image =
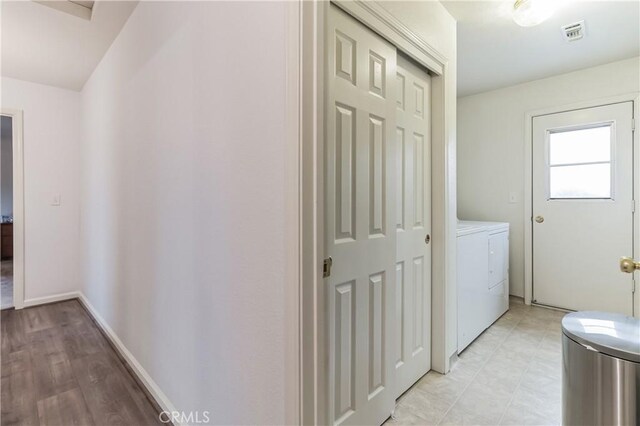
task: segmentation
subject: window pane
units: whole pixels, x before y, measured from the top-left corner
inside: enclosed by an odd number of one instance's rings
[[[610,125],[601,127],[552,133],[549,137],[550,165],[565,164],[569,164],[593,162],[610,161],[611,147],[610,143],[611,129]]]
[[[611,198],[611,176],[610,163],[604,164],[550,167],[550,198]]]

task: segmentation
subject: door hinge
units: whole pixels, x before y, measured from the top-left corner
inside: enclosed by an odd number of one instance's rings
[[[634,131],[635,131],[635,118],[632,118],[631,123],[631,130]]]
[[[323,278],[329,277],[331,274],[332,261],[332,257],[331,256],[323,260]]]
[[[635,213],[635,200],[632,200],[631,205],[631,212],[634,213]]]

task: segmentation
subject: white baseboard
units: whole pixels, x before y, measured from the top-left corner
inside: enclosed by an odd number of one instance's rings
[[[23,307],[31,307],[44,304],[57,302],[67,300],[75,299],[80,297],[80,292],[74,292],[62,293],[49,296],[42,297],[29,299],[25,299]]]
[[[128,364],[130,368],[140,382],[147,390],[155,400],[163,411],[176,412],[175,407],[164,393],[133,355],[126,347],[117,335],[104,319],[97,311],[82,292],[77,291],[36,298],[28,299],[24,300],[24,308],[32,307],[44,304],[58,302],[67,300],[78,299],[105,333],[120,355]],[[174,421],[173,426],[181,426]]]
[[[133,372],[159,405],[161,409],[172,413],[176,411],[175,407],[164,393],[133,355],[126,347],[114,331],[97,311],[82,292],[78,292],[76,296],[80,302],[87,310],[102,329],[116,348],[119,353],[128,364]],[[181,426],[174,422],[173,422],[174,426]]]

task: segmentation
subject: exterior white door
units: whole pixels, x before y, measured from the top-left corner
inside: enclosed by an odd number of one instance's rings
[[[327,95],[326,126],[325,199],[326,251],[332,259],[331,275],[325,280],[328,315],[328,419],[331,424],[375,425],[383,423],[393,410],[395,401],[393,329],[395,317],[395,270],[396,258],[394,144],[396,129],[395,119],[396,99],[396,51],[394,47],[332,4],[329,11],[326,38]]]
[[[430,100],[430,75],[403,56],[398,54],[397,79],[396,140],[396,205],[397,256],[396,261],[396,299],[394,341],[394,361],[396,372],[396,396],[400,395],[430,370],[431,363],[430,339],[431,331],[431,171]]]
[[[537,303],[574,310],[600,310],[632,315],[632,276],[619,272],[619,257],[633,254],[633,173],[632,102],[627,102],[536,117],[533,120],[533,186],[532,190],[533,250],[533,300]]]

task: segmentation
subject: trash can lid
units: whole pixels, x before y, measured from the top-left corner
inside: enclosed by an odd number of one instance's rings
[[[610,356],[634,362],[640,363],[640,319],[613,313],[590,311],[568,313],[562,320],[562,330],[565,335],[578,343]]]

